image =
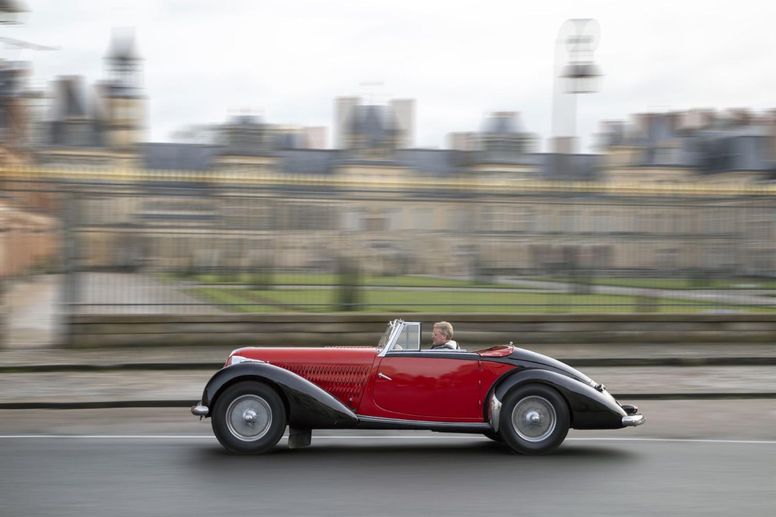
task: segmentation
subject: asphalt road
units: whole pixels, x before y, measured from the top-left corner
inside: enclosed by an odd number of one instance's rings
[[[266,456],[230,456],[210,438],[157,437],[81,438],[4,438],[0,446],[1,514],[9,516],[110,516],[257,515],[281,516],[554,515],[721,515],[772,516],[776,503],[776,443],[723,442],[570,440],[554,455],[542,457],[517,456],[484,438],[454,435],[389,437],[363,434],[358,438],[336,436],[318,440],[310,449],[292,451],[281,447]]]
[[[574,431],[554,455],[539,457],[518,456],[483,437],[416,432],[315,431],[311,448],[287,450],[284,438],[272,453],[262,456],[230,456],[214,441],[208,424],[162,410],[140,416],[112,410],[55,411],[0,411],[0,514],[4,516],[175,516],[248,514],[273,516],[562,515],[719,515],[772,516],[776,507],[776,445],[771,401],[709,401],[701,408],[687,402],[652,402],[647,425],[616,431]],[[705,419],[714,407],[730,421]]]

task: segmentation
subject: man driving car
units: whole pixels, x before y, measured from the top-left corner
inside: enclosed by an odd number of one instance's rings
[[[453,335],[453,325],[445,321],[435,322],[433,326],[432,341],[431,350],[455,350],[459,349],[457,342],[452,339]]]

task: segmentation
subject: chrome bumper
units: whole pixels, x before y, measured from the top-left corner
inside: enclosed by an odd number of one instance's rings
[[[191,411],[193,415],[198,416],[201,418],[203,417],[207,417],[209,413],[209,408],[206,406],[200,404],[196,404],[198,405],[192,406]]]
[[[622,417],[622,423],[623,427],[633,426],[637,426],[642,424],[646,421],[644,415],[638,414],[634,415],[630,415]]]

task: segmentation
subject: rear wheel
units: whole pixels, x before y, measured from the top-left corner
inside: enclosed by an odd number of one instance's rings
[[[259,454],[273,448],[281,438],[286,428],[286,416],[284,404],[279,395],[268,385],[253,381],[243,381],[229,387],[217,398],[211,419],[214,433],[220,443],[227,449],[233,452]]]
[[[566,437],[570,424],[569,410],[566,402],[558,392],[550,387],[538,384],[531,384],[514,388],[505,398],[502,407],[499,426],[499,434],[512,449],[523,454],[541,454],[550,452],[558,447]]]

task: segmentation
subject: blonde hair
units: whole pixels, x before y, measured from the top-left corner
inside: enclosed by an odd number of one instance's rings
[[[433,326],[434,329],[438,328],[445,334],[448,340],[452,339],[454,333],[452,324],[446,321],[439,321],[441,322],[436,322]]]

